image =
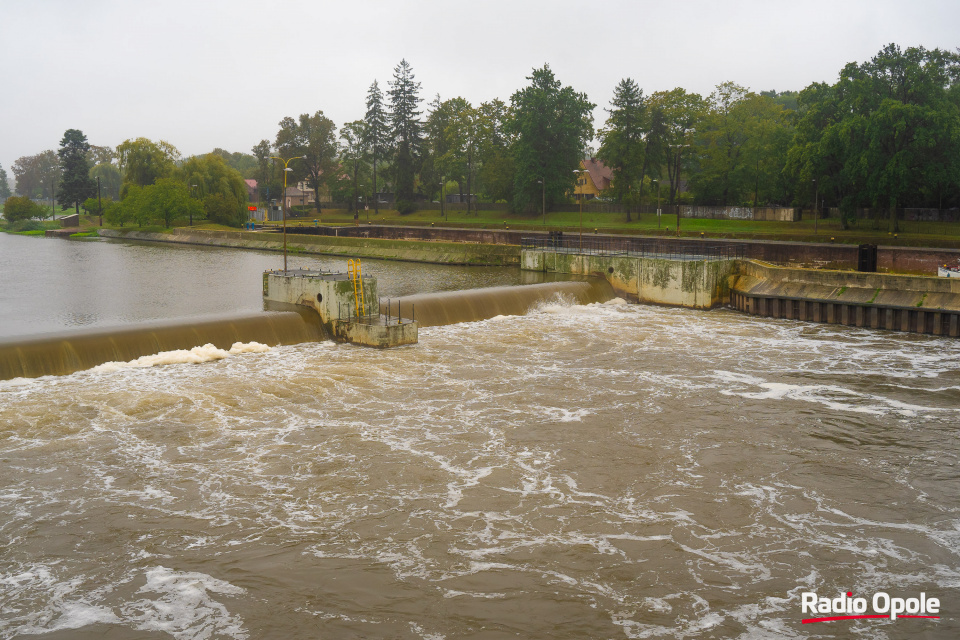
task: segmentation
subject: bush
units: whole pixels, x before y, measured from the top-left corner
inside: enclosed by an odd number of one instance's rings
[[[40,231],[44,230],[44,226],[42,222],[32,219],[27,219],[25,220],[19,220],[10,224],[8,228],[9,231],[18,232]]]
[[[14,196],[7,199],[4,204],[4,216],[9,222],[13,222],[35,218],[44,217],[45,213],[45,209],[28,198]]]
[[[402,200],[397,200],[395,204],[396,209],[400,215],[405,215],[410,214],[416,211],[417,207],[415,203],[410,201]]]

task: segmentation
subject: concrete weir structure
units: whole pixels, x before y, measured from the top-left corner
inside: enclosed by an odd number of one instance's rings
[[[418,343],[418,324],[414,319],[380,314],[376,279],[368,276],[362,276],[357,283],[346,273],[326,272],[315,270],[295,269],[286,271],[280,270],[263,272],[263,298],[269,301],[308,307],[316,311],[325,330],[335,341],[382,348]]]
[[[544,241],[540,239],[524,243],[521,250],[521,268],[526,270],[605,277],[618,295],[637,302],[703,309],[709,309],[729,302],[730,290],[736,280],[738,259],[737,247],[722,246],[693,242],[680,246],[665,248],[652,244],[618,241],[585,239],[582,245],[575,237]]]
[[[751,315],[955,337],[960,337],[960,279],[871,273],[851,271],[781,267],[755,260],[746,260],[734,253],[713,251],[708,244],[685,246],[681,249],[627,242],[578,245],[576,240],[556,238],[549,242],[526,243],[521,250],[521,268],[537,271],[604,276],[619,295],[639,302],[704,309],[726,304]]]

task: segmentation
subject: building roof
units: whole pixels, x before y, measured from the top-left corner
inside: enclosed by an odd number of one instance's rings
[[[588,171],[591,178],[598,191],[603,191],[609,187],[613,177],[613,170],[594,157],[583,159],[583,166]]]
[[[254,179],[246,179],[244,180],[248,187],[252,189],[256,189],[258,185],[257,181]]]

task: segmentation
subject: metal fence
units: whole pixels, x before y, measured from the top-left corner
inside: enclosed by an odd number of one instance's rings
[[[529,237],[521,239],[521,249],[525,249],[582,255],[646,257],[679,260],[725,260],[744,259],[746,252],[746,245],[741,243],[722,243],[692,240],[673,240],[652,238],[583,237],[582,241],[578,236],[565,236],[561,233],[552,232],[548,237]]]

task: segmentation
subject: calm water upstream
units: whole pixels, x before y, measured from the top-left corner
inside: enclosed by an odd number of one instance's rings
[[[0,382],[0,638],[475,638],[960,638],[960,340],[755,318],[724,310],[706,312],[611,303],[575,307],[558,300],[524,316],[421,329],[419,346],[380,351],[324,342],[277,348],[199,364],[91,370],[66,376]],[[42,328],[257,308],[260,271],[278,260],[272,254],[4,237],[0,233],[0,315],[8,335]],[[857,620],[801,624],[802,591],[940,597],[942,619]],[[403,294],[482,279],[476,286],[520,281],[518,273],[377,264],[384,290]],[[9,259],[10,246],[25,241],[45,266]],[[27,296],[9,283],[44,273]],[[179,298],[189,277],[190,305]],[[14,298],[37,306],[9,308]]]

